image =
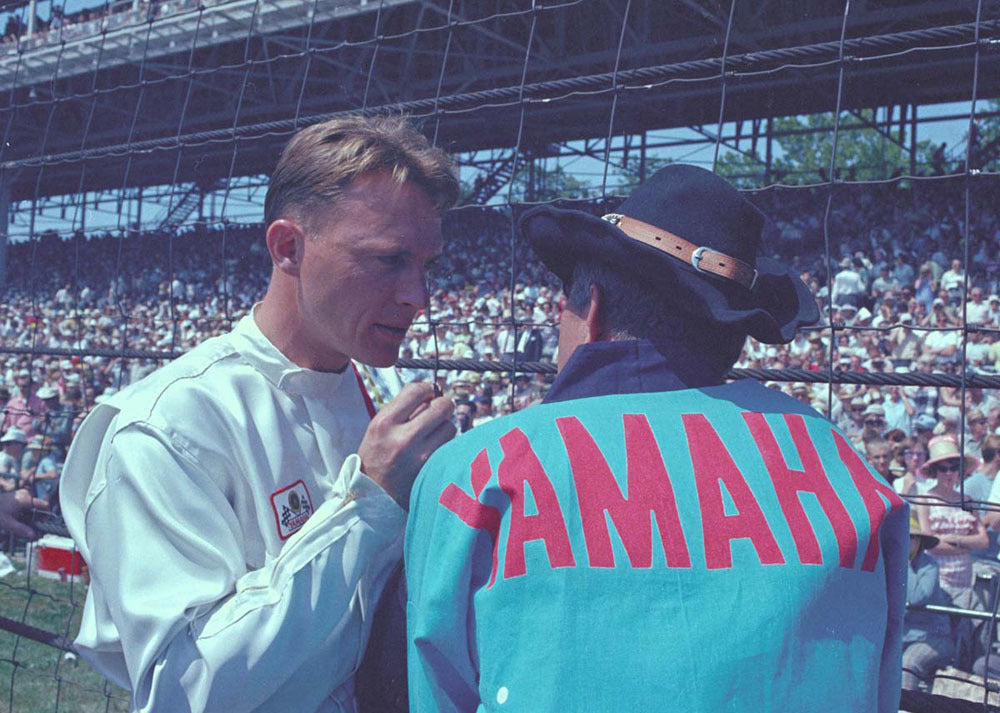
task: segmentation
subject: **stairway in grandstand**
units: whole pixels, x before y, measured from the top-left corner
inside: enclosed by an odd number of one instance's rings
[[[494,163],[489,172],[477,177],[470,193],[464,198],[463,203],[472,204],[484,204],[499,193],[501,189],[511,181],[517,168],[524,165],[528,158],[523,152],[512,152],[500,161]]]
[[[216,190],[221,190],[227,186],[229,180],[220,178],[216,180],[206,187],[194,184],[185,192],[178,201],[169,207],[164,217],[159,221],[158,229],[162,230],[182,225],[198,207],[203,195]]]

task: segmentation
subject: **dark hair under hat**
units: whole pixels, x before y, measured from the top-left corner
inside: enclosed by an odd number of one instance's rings
[[[727,181],[700,167],[672,163],[653,174],[622,203],[618,213],[600,218],[585,212],[545,205],[528,210],[521,218],[518,226],[545,265],[568,285],[577,262],[584,259],[610,264],[626,274],[634,274],[686,312],[724,326],[740,329],[764,343],[786,343],[792,340],[798,327],[815,323],[820,317],[814,296],[800,278],[775,260],[757,256],[765,217]]]

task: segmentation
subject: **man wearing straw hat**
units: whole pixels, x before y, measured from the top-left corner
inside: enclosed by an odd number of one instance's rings
[[[954,649],[950,621],[946,615],[918,609],[908,609],[904,618],[902,688],[909,690],[930,690],[930,680],[936,670],[947,665],[951,659]],[[951,601],[941,588],[939,582],[939,569],[934,558],[926,552],[938,546],[939,538],[922,530],[914,512],[910,520],[909,568],[907,582],[907,604],[916,607],[931,605],[950,605]]]
[[[546,266],[562,279],[566,298],[559,334],[559,374],[542,404],[487,423],[443,447],[427,462],[414,486],[406,542],[407,602],[411,709],[419,711],[536,710],[810,711],[896,711],[899,700],[901,627],[906,584],[907,506],[871,469],[840,430],[804,403],[752,380],[725,382],[748,334],[765,343],[788,343],[800,326],[814,322],[819,313],[807,286],[780,263],[757,255],[764,218],[736,189],[704,169],[673,164],[655,173],[611,215],[600,218],[578,211],[541,206],[523,215],[519,228]]]

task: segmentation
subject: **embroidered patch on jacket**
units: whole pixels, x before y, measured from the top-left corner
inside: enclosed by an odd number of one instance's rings
[[[305,523],[313,512],[313,507],[309,493],[303,481],[299,480],[289,486],[274,492],[271,496],[271,502],[277,524],[279,537],[283,540],[288,538],[300,529]]]

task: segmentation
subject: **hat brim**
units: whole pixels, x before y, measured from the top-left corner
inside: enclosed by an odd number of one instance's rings
[[[954,453],[927,460],[918,468],[918,472],[925,477],[933,477],[929,471],[932,466],[938,463],[962,457],[959,453]],[[976,468],[980,462],[978,458],[968,454],[964,454],[965,464],[965,468],[962,475],[965,476]]]
[[[734,281],[697,270],[691,265],[631,238],[620,229],[601,218],[582,211],[544,205],[529,210],[520,219],[518,227],[543,263],[565,283],[570,283],[576,263],[583,259],[606,263],[632,274],[694,316],[706,317],[718,324],[740,329],[764,343],[789,343],[800,327],[814,324],[820,317],[815,298],[804,282],[776,261],[761,256],[756,263],[758,277],[752,292]]]
[[[940,541],[938,537],[919,531],[910,531],[910,537],[918,537],[920,540],[920,547],[923,549],[932,549],[938,545]]]

